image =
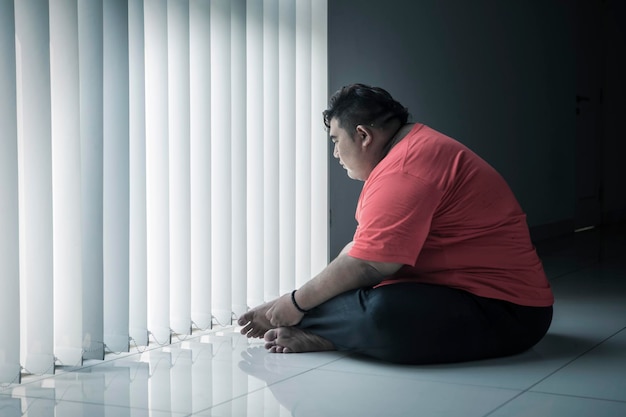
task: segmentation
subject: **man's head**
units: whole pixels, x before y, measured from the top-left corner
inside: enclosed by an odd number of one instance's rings
[[[330,99],[330,107],[323,112],[324,122],[329,130],[329,134],[334,146],[334,155],[347,172],[350,178],[365,181],[374,168],[385,155],[388,150],[387,146],[400,128],[406,124],[408,117],[408,112],[406,108],[392,98],[388,92],[380,88],[359,84],[355,84],[341,88]]]
[[[343,87],[332,95],[329,101],[329,108],[323,111],[324,123],[328,129],[333,118],[337,119],[339,127],[345,129],[348,133],[352,134],[358,125],[371,125],[382,127],[391,120],[396,119],[403,125],[408,121],[408,110],[398,102],[384,89],[361,84],[354,84]]]

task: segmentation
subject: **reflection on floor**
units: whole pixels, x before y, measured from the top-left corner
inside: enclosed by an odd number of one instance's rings
[[[0,386],[0,417],[23,416],[159,416],[440,416],[528,416],[609,417],[626,416],[626,235],[624,228],[608,230],[593,230],[553,241],[539,243],[538,247],[556,295],[554,322],[548,334],[533,350],[514,357],[452,365],[422,366],[397,366],[370,361],[334,352],[302,354],[267,354],[258,340],[248,340],[232,329],[213,330],[167,346],[117,356],[109,354],[104,362],[87,363],[81,368],[62,371],[53,376],[28,376],[21,385]]]

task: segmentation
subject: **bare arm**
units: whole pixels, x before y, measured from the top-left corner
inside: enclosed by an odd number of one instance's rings
[[[352,257],[347,254],[352,245],[348,244],[337,257],[323,270],[300,288],[295,295],[298,305],[303,309],[308,310],[346,291],[364,287],[370,287],[380,283],[383,279],[399,270],[402,264],[367,261]],[[291,295],[287,294],[278,299],[274,306],[268,310],[267,317],[274,326],[288,326],[297,324],[302,318],[303,314],[294,307],[291,301]]]
[[[345,252],[333,260],[322,272],[303,285],[296,293],[296,300],[302,308],[308,310],[346,291],[364,287],[370,287],[378,284],[386,277],[396,272],[403,265],[399,264],[371,262],[352,257]]]

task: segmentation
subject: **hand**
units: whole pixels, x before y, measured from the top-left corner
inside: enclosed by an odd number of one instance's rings
[[[288,293],[275,300],[274,304],[266,311],[266,317],[272,325],[272,326],[279,327],[293,326],[299,323],[305,315],[296,309],[291,300],[291,294]]]

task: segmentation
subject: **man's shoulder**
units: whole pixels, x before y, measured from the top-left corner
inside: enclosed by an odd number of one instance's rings
[[[420,125],[420,127],[412,130],[407,136],[407,145],[411,146],[414,149],[436,149],[451,150],[453,151],[463,149],[468,149],[467,146],[456,139],[427,125]]]

